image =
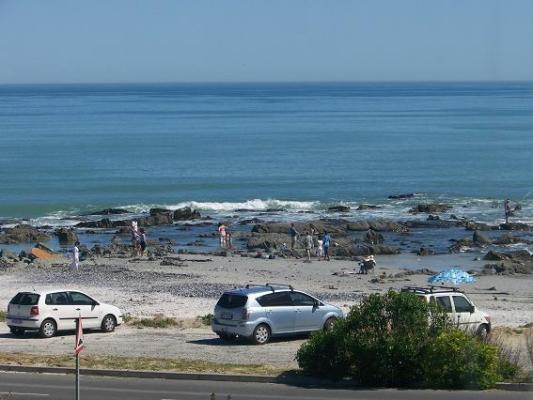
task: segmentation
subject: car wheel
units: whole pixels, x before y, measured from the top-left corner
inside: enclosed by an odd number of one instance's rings
[[[232,341],[236,340],[237,336],[233,334],[222,333],[218,333],[218,336],[224,341]]]
[[[477,335],[482,339],[486,339],[489,334],[489,330],[487,325],[485,324],[481,324],[483,325],[480,325],[477,331]]]
[[[116,324],[116,320],[114,316],[109,314],[104,317],[102,321],[101,326],[102,331],[107,332],[112,332],[115,330]]]
[[[10,326],[9,328],[11,333],[16,336],[22,336],[24,334],[25,330],[24,328]]]
[[[328,332],[332,330],[334,325],[336,321],[336,318],[332,317],[330,317],[325,321],[323,329],[326,332]]]
[[[39,331],[39,335],[43,338],[50,338],[54,336],[57,332],[57,326],[54,320],[50,319],[46,319],[41,325]]]
[[[265,324],[260,324],[255,328],[253,333],[252,338],[253,343],[258,344],[265,344],[270,340],[271,334],[270,328]]]

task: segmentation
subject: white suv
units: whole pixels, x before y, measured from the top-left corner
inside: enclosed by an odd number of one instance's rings
[[[405,292],[411,292],[426,299],[429,303],[434,303],[442,307],[448,314],[452,322],[460,328],[477,334],[483,338],[491,331],[491,319],[489,315],[479,309],[465,294],[454,287],[431,287],[427,288],[415,287],[406,287],[401,290]]]
[[[116,326],[122,324],[122,313],[117,307],[99,302],[78,290],[51,290],[53,291],[27,292],[19,292],[8,304],[6,323],[14,335],[21,335],[27,330],[38,330],[41,337],[46,338],[52,337],[59,331],[75,329],[75,319],[81,316],[83,328],[97,328],[107,332],[112,332]]]

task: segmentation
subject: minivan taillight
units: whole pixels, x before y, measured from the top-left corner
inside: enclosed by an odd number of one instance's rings
[[[242,309],[241,316],[241,320],[248,320],[250,316],[250,312],[247,308],[243,308],[245,309]]]
[[[30,311],[30,315],[32,316],[36,316],[39,315],[39,307],[37,306],[32,306]]]

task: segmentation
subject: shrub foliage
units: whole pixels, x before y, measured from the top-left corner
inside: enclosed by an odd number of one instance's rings
[[[299,350],[296,357],[301,368],[308,374],[320,377],[334,379],[350,378],[364,386],[381,387],[481,388],[492,387],[498,378],[498,356],[495,348],[451,326],[444,311],[412,294],[390,291],[384,295],[373,294],[363,301],[359,307],[353,307],[345,320],[339,321],[329,332],[316,332]]]

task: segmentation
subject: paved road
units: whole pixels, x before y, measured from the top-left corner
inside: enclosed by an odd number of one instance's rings
[[[306,400],[351,399],[424,400],[429,398],[433,400],[448,399],[466,400],[501,399],[532,399],[532,393],[492,391],[481,392],[465,391],[458,392],[436,391],[382,390],[349,390],[306,388],[275,384],[266,384],[226,382],[171,380],[120,378],[81,376],[81,400],[109,400],[113,399],[144,400],[209,400],[214,392],[217,400],[270,400],[285,399]],[[0,399],[19,400],[49,399],[54,400],[74,400],[74,375],[35,374],[23,373],[0,373]]]

